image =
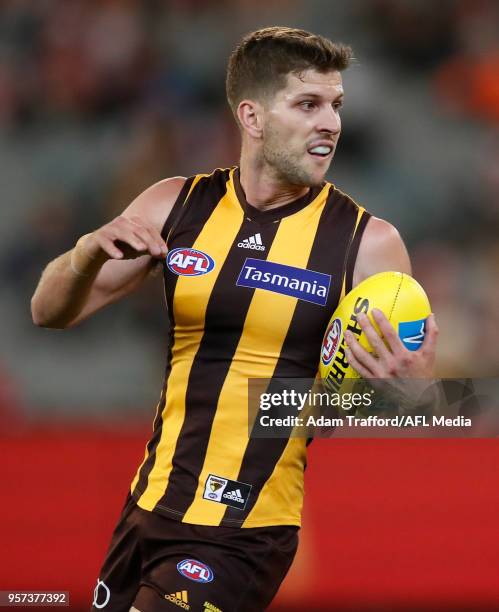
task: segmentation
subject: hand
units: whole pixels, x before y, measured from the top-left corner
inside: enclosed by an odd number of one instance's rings
[[[427,318],[425,336],[423,343],[417,351],[410,351],[405,348],[396,331],[383,313],[377,309],[372,309],[372,315],[380,330],[380,336],[365,313],[361,313],[358,317],[358,321],[374,353],[370,353],[361,346],[352,332],[346,330],[345,337],[347,344],[346,354],[350,364],[363,378],[431,378],[433,373],[438,330],[433,313]],[[386,340],[387,346],[382,338]]]
[[[391,387],[391,391],[397,395],[413,402],[418,400],[426,389],[431,385],[435,360],[436,345],[438,330],[433,313],[426,319],[425,338],[420,348],[416,351],[410,351],[405,348],[396,331],[383,313],[377,309],[372,309],[372,316],[379,328],[380,334],[376,330],[365,313],[358,314],[358,321],[373,351],[371,354],[360,345],[355,335],[349,331],[345,332],[347,358],[351,366],[365,379],[383,379],[378,386],[386,392],[387,386]],[[418,379],[409,384],[406,379]],[[396,379],[404,379],[398,383]]]
[[[157,229],[137,216],[130,217],[118,216],[112,221],[85,237],[84,249],[90,259],[134,259],[146,254],[158,259],[164,257],[167,252],[167,246]]]

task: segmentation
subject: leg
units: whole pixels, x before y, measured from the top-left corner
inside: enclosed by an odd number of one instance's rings
[[[141,570],[141,557],[137,537],[137,526],[134,511],[136,504],[128,497],[127,502],[112,537],[109,549],[104,562],[95,588],[92,611],[103,610],[107,612],[123,612],[130,609],[140,584]]]
[[[157,548],[143,568],[143,578],[133,606],[142,612],[171,612],[179,608],[193,612],[261,612],[269,606],[292,563],[297,546],[297,529],[292,527],[244,529],[217,527],[204,527],[175,523],[169,527],[169,541]]]

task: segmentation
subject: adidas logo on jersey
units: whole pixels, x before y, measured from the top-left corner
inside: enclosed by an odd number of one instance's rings
[[[239,503],[243,504],[246,502],[245,501],[242,497],[242,495],[240,489],[235,489],[237,490],[230,491],[224,494],[223,495],[224,498],[230,499]]]
[[[165,599],[186,610],[190,610],[190,606],[188,603],[188,599],[187,590],[182,590],[184,591],[164,595]]]
[[[205,489],[203,495],[203,499],[223,504],[238,509],[244,509],[250,496],[252,485],[234,480],[230,480],[213,474],[209,474],[205,484]]]
[[[237,246],[242,248],[261,251],[265,251],[265,247],[262,242],[261,236],[260,232],[254,235],[240,242],[239,242]]]

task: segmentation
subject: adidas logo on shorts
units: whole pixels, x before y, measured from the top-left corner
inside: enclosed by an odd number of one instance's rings
[[[241,492],[238,488],[236,490],[225,493],[223,495],[224,498],[232,500],[242,504],[246,503],[242,496]]]
[[[184,591],[164,595],[165,599],[186,610],[190,610],[190,606],[188,603],[188,599],[187,590],[182,590]]]
[[[237,246],[242,248],[261,251],[265,251],[265,247],[263,244],[260,232],[254,235],[240,242],[239,242]]]

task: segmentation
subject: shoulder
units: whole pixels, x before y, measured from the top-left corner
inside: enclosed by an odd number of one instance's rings
[[[122,214],[127,217],[138,216],[147,221],[159,231],[161,231],[172,209],[188,179],[184,177],[172,177],[160,181],[150,186],[138,196],[133,201]]]
[[[368,221],[361,240],[354,270],[353,286],[355,286],[368,277],[379,272],[388,271],[398,271],[411,274],[411,267],[407,250],[398,230],[390,223],[377,217],[371,216]]]
[[[371,216],[366,226],[361,244],[366,249],[379,254],[392,247],[396,247],[402,240],[399,231],[392,224],[385,220],[374,216]]]

